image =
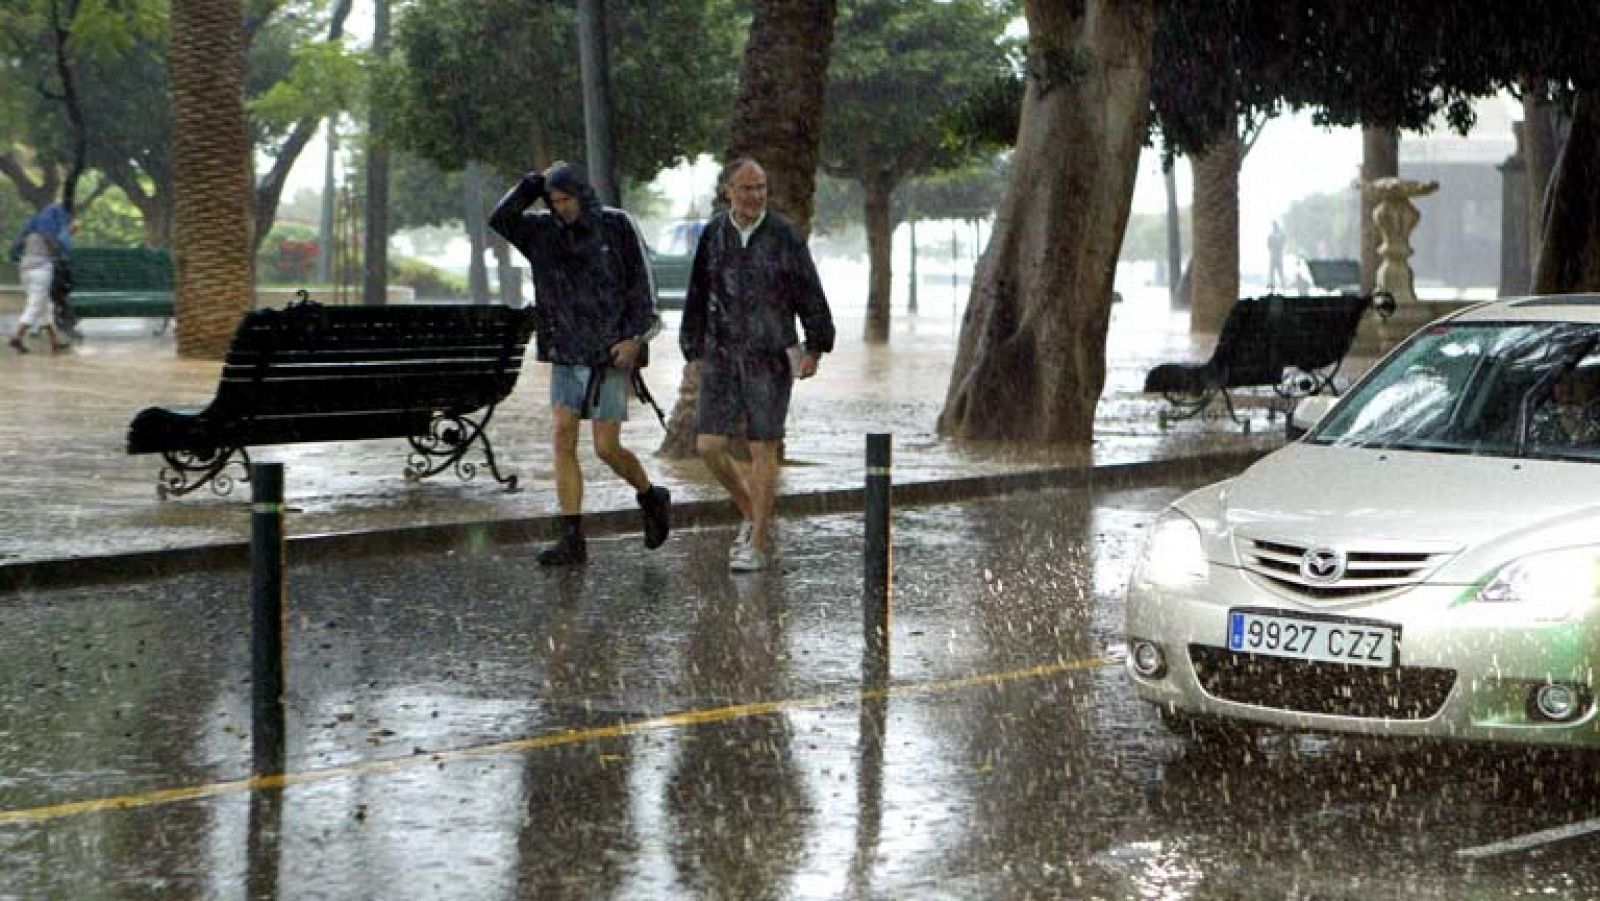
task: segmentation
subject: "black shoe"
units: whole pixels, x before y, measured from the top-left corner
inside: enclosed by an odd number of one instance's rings
[[[9,340],[8,344],[19,354],[26,354],[30,351],[20,339],[14,337]]]
[[[666,541],[671,529],[671,496],[669,490],[659,485],[653,485],[648,489],[635,495],[643,513],[645,546],[649,549],[657,548]]]
[[[541,550],[537,557],[537,562],[543,566],[559,566],[583,563],[587,560],[586,542],[581,531],[581,516],[563,516],[561,523],[561,536],[556,542]]]

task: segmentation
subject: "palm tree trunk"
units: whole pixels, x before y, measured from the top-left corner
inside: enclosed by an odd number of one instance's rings
[[[177,270],[176,309],[178,355],[188,358],[221,359],[241,318],[254,305],[251,221],[252,197],[250,147],[243,102],[245,68],[242,0],[171,0],[171,82],[174,128],[174,253]]]
[[[1192,226],[1194,251],[1191,288],[1192,306],[1190,327],[1191,333],[1217,334],[1239,294],[1239,173],[1242,145],[1236,136],[1230,135],[1220,140],[1206,152],[1192,160],[1193,182]]]

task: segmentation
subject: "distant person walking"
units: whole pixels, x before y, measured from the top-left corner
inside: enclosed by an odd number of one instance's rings
[[[541,565],[570,565],[588,560],[582,528],[583,476],[576,450],[581,420],[590,418],[596,455],[634,487],[642,513],[646,548],[660,547],[670,532],[671,495],[667,488],[652,484],[638,458],[620,443],[620,431],[636,369],[645,362],[648,341],[660,330],[643,240],[631,218],[624,211],[602,206],[579,166],[559,162],[544,173],[529,171],[500,201],[489,219],[491,227],[519,250],[529,263],[534,284],[538,359],[553,363],[550,391],[557,494],[561,515],[560,538],[537,556]],[[551,212],[527,212],[541,197]]]
[[[1269,262],[1268,289],[1275,291],[1287,284],[1284,268],[1285,235],[1279,223],[1275,221],[1272,225],[1268,238]]]
[[[744,158],[725,166],[720,181],[731,206],[709,220],[697,243],[682,319],[680,344],[686,359],[699,362],[699,395],[696,424],[698,452],[738,508],[743,520],[728,561],[734,572],[757,572],[770,566],[775,552],[770,525],[778,478],[780,450],[793,380],[815,375],[821,355],[833,349],[835,330],[831,313],[807,245],[791,222],[767,208],[767,177],[758,162]],[[736,466],[727,447],[740,422],[745,424],[751,459],[748,473]],[[800,345],[794,324],[797,316],[804,329],[805,343]]]
[[[18,353],[29,353],[25,339],[30,328],[38,328],[48,337],[53,354],[70,346],[59,338],[53,307],[52,289],[58,260],[64,261],[71,251],[71,234],[76,224],[63,203],[53,203],[38,212],[27,220],[10,249],[9,258],[18,264],[20,280],[25,292],[25,305],[9,344]]]

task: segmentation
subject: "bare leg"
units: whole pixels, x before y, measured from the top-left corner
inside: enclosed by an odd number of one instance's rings
[[[744,520],[752,519],[751,495],[747,483],[729,454],[727,436],[702,434],[697,436],[697,451],[716,479],[726,489]]]
[[[578,515],[582,512],[583,489],[583,476],[577,457],[577,442],[580,420],[578,412],[566,407],[558,405],[553,408],[552,446],[555,466],[556,490],[560,512],[564,515]]]
[[[770,527],[775,501],[779,468],[779,441],[749,441],[751,460],[749,485],[750,511],[748,518],[752,521],[752,545],[763,553],[769,553],[772,546]]]
[[[637,457],[620,443],[621,421],[605,421],[595,420],[592,425],[592,434],[596,453],[616,474],[624,479],[639,493],[650,489],[651,482]]]

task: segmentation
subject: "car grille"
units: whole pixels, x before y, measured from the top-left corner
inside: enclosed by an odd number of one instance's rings
[[[1250,655],[1210,646],[1189,645],[1189,654],[1204,692],[1226,701],[1299,712],[1350,717],[1414,720],[1430,718],[1442,707],[1456,680],[1455,670],[1418,667],[1381,668]]]
[[[1277,590],[1307,601],[1328,603],[1365,598],[1399,591],[1423,581],[1454,552],[1454,548],[1406,546],[1361,547],[1346,549],[1347,564],[1344,574],[1334,583],[1317,583],[1308,579],[1300,573],[1301,560],[1312,545],[1247,538],[1240,541],[1240,556],[1246,570]]]

